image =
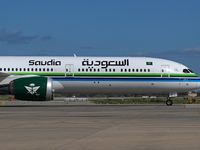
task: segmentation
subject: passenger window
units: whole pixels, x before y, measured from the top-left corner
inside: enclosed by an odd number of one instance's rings
[[[132,73],[133,72],[136,70],[132,69]]]
[[[138,69],[136,69],[136,72],[138,72]]]
[[[150,72],[150,69],[148,69],[148,72]]]
[[[140,69],[140,72],[142,72],[142,69]]]
[[[0,71],[2,71],[2,68],[0,68]]]
[[[123,69],[121,69],[121,72],[123,72]]]

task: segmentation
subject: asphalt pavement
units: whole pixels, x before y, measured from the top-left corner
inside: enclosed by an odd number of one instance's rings
[[[34,103],[30,102],[17,104],[17,102],[6,103],[0,107],[0,144],[2,150],[86,150],[180,150],[200,150],[200,107],[190,107],[186,105],[175,105],[171,106],[161,105],[96,105],[85,102],[70,102],[72,103],[60,102]]]

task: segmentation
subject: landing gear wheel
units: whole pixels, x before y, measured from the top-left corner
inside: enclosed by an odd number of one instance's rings
[[[173,102],[172,100],[168,99],[166,102],[167,107],[168,106],[172,106]]]

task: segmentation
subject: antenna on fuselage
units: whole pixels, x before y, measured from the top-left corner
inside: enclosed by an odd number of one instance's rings
[[[77,57],[75,53],[74,56],[75,57]]]

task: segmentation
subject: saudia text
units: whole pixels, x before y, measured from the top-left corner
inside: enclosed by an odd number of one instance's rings
[[[51,61],[43,61],[29,60],[29,65],[31,66],[35,65],[36,66],[61,66],[61,61],[57,61],[54,59],[49,60]]]

